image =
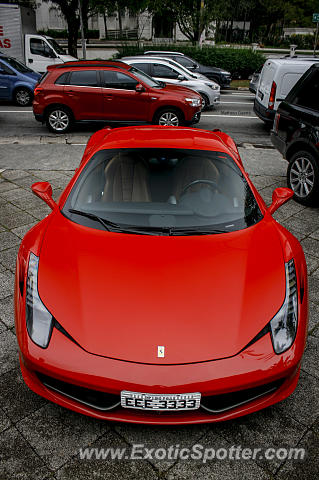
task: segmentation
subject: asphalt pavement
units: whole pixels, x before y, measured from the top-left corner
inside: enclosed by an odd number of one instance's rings
[[[286,401],[246,417],[218,424],[166,427],[118,424],[96,420],[64,409],[39,397],[28,389],[22,380],[19,367],[13,317],[13,284],[16,253],[22,237],[29,228],[49,213],[49,208],[29,190],[34,181],[47,180],[52,184],[54,197],[57,198],[70,179],[82,156],[88,136],[95,130],[90,126],[82,126],[71,134],[62,137],[48,134],[46,128],[35,122],[29,108],[21,109],[11,105],[0,105],[0,480],[43,480],[143,479],[250,480],[311,480],[319,477],[319,372],[319,222],[318,209],[305,208],[291,200],[276,212],[275,218],[293,233],[302,243],[308,263],[310,307],[309,334],[298,387]],[[241,146],[239,150],[247,171],[266,202],[270,204],[273,188],[286,185],[286,163],[276,150],[269,148],[269,134],[252,112],[252,99],[248,92],[227,92],[216,110],[205,113],[197,128],[220,128],[231,134]],[[126,448],[130,451],[137,444],[154,450],[176,446],[190,449],[196,444],[208,449],[223,452],[233,447],[260,448],[262,452],[269,448],[281,449],[281,458],[267,459],[262,454],[254,459],[226,459],[221,456],[206,461],[150,458],[136,460],[80,459],[80,448]],[[284,449],[305,448],[306,458],[302,461],[283,458]]]
[[[222,91],[220,104],[210,111],[203,112],[200,122],[196,126],[196,128],[210,129],[219,128],[232,136],[237,143],[242,144],[244,143],[271,146],[269,135],[269,131],[262,121],[257,118],[253,111],[253,104],[254,96],[248,91],[229,91]],[[50,134],[45,126],[35,120],[32,111],[32,107],[19,107],[1,102],[0,105],[0,141],[6,141],[10,143],[13,141],[26,142],[36,142],[30,137],[45,137],[44,142],[62,141],[65,138],[72,142],[78,143],[85,142],[90,135],[95,131],[109,123],[99,123],[79,124],[74,128],[72,132],[64,136]],[[13,137],[19,137],[19,139],[13,139]]]

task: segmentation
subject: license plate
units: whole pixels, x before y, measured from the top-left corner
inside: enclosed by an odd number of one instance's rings
[[[193,410],[198,409],[200,405],[201,395],[200,393],[172,394],[168,394],[164,395],[160,394],[138,393],[139,392],[121,391],[121,406],[125,408],[129,408],[147,410],[166,411],[189,410]]]

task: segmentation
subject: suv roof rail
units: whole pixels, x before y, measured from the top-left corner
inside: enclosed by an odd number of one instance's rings
[[[184,56],[185,54],[180,52],[172,51],[163,51],[149,50],[151,51],[146,51],[145,50],[144,55],[155,54],[164,54],[175,55],[179,55]]]
[[[73,61],[67,62],[60,64],[49,65],[47,68],[49,70],[72,67],[81,68],[85,66],[92,67],[111,67],[120,68],[128,70],[131,67],[125,63],[121,61],[110,61],[104,60],[106,61],[94,60],[83,60],[81,61]]]

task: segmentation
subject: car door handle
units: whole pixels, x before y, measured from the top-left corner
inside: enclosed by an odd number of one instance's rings
[[[33,59],[29,59],[29,63],[33,63]]]
[[[111,98],[114,96],[111,94],[104,94],[104,98]]]
[[[73,90],[66,90],[65,93],[69,94],[70,92],[70,94],[75,93],[77,93]]]

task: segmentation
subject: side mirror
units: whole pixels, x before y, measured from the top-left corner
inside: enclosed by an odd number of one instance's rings
[[[272,204],[269,206],[268,211],[271,215],[281,206],[293,197],[294,193],[291,189],[287,188],[279,187],[274,190],[272,196]]]
[[[145,90],[144,86],[141,84],[137,84],[135,88],[136,92],[144,92]]]
[[[179,74],[177,78],[180,82],[181,81],[185,80],[185,77],[183,75]]]
[[[57,203],[53,200],[52,195],[52,188],[49,182],[35,182],[31,187],[33,193],[40,198],[53,210],[57,207]]]

